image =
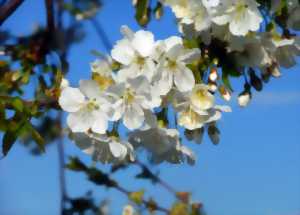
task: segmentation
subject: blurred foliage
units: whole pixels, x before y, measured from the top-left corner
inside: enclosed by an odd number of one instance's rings
[[[55,118],[56,114],[51,110],[60,110],[57,101],[60,94],[60,84],[63,76],[68,70],[67,53],[70,47],[75,44],[81,42],[85,35],[81,24],[75,21],[73,14],[69,14],[72,20],[68,26],[57,28],[50,31],[48,27],[37,26],[30,35],[16,37],[8,31],[0,31],[0,50],[3,56],[1,57],[0,64],[0,131],[5,132],[2,141],[2,152],[5,157],[14,143],[20,138],[25,146],[29,147],[30,151],[34,154],[39,154],[45,150],[45,144],[49,145],[61,135],[62,129],[60,121]],[[75,6],[84,10],[84,3],[79,4],[79,0]],[[61,14],[69,12],[61,8]],[[32,145],[33,141],[37,145]]]
[[[190,196],[191,194],[187,192],[178,192],[174,193],[175,198],[176,196],[177,201],[175,201],[170,210],[163,207],[154,198],[150,198],[146,199],[145,194],[145,190],[143,189],[135,191],[129,191],[125,188],[121,186],[118,182],[111,178],[111,175],[104,172],[94,166],[89,167],[82,162],[79,158],[75,157],[70,157],[69,162],[66,166],[69,170],[79,172],[83,172],[87,176],[88,180],[97,185],[103,186],[107,188],[115,189],[127,196],[128,200],[134,204],[141,212],[145,210],[152,214],[156,211],[159,211],[171,215],[204,215],[203,207],[201,203],[192,202]],[[142,172],[148,172],[147,175],[155,175],[144,165],[140,165]],[[153,180],[152,177],[144,177],[144,179]],[[85,210],[86,202],[81,208],[81,210]],[[161,180],[157,177],[156,181],[158,182]]]

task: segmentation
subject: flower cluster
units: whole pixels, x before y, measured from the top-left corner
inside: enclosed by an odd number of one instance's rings
[[[299,31],[300,27],[300,5],[298,0],[288,0],[284,2],[275,0],[268,3],[261,1],[261,4],[254,0],[172,0],[160,0],[163,4],[170,7],[178,20],[179,31],[187,38],[196,38],[201,40],[201,46],[217,47],[216,44],[222,44],[217,46],[218,50],[225,49],[225,54],[217,56],[220,58],[227,56],[225,64],[231,64],[232,69],[239,71],[236,76],[245,75],[245,70],[251,68],[249,74],[250,78],[255,77],[256,81],[256,85],[259,80],[254,76],[256,71],[260,71],[262,78],[266,83],[269,80],[270,76],[277,77],[281,76],[280,67],[289,68],[296,64],[296,56],[300,55],[300,39],[295,32]],[[240,94],[239,103],[243,108],[250,102],[251,94],[248,82],[244,91]],[[254,86],[254,88],[261,90],[261,87]],[[226,97],[230,99],[227,93]]]
[[[116,43],[111,52],[111,56],[102,57],[91,64],[92,80],[81,80],[78,88],[69,87],[66,83],[62,88],[59,103],[63,110],[68,111],[67,124],[72,133],[71,137],[84,152],[91,154],[94,159],[104,163],[111,162],[134,161],[136,149],[141,148],[147,151],[152,162],[159,163],[165,161],[173,163],[179,163],[186,161],[191,164],[195,161],[194,153],[181,143],[181,137],[178,126],[190,131],[201,129],[205,126],[215,126],[215,122],[220,119],[222,110],[228,112],[230,108],[215,105],[215,99],[208,85],[202,83],[201,79],[197,78],[191,68],[193,64],[201,59],[201,51],[196,48],[186,48],[182,38],[173,36],[164,40],[155,41],[153,33],[142,30],[135,32],[131,31],[126,25],[120,29],[124,37]],[[121,138],[119,134],[120,125],[125,127],[129,133],[125,138]],[[176,119],[174,123],[170,122],[170,113],[174,113]]]
[[[179,20],[181,27],[188,25],[190,25],[198,32],[204,31],[208,29],[213,25],[223,26],[227,24],[231,33],[236,36],[244,36],[250,31],[256,31],[260,28],[260,24],[263,20],[262,16],[258,10],[256,1],[252,0],[227,0],[223,1],[217,0],[162,0],[163,3],[171,7],[176,16]]]

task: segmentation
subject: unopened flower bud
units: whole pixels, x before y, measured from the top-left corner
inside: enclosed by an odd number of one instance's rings
[[[162,17],[163,13],[163,7],[161,2],[158,2],[154,10],[155,17],[156,19],[160,19]]]
[[[209,82],[208,85],[210,91],[212,92],[216,92],[218,88],[216,83],[214,82]]]
[[[209,125],[208,129],[208,133],[209,137],[215,146],[216,145],[220,142],[220,132],[219,130],[214,123],[213,123]]]
[[[214,58],[212,62],[213,62],[213,64],[217,66],[219,63],[219,62],[218,58]]]
[[[127,205],[123,208],[122,215],[134,215],[135,211],[133,207],[131,205]]]
[[[262,70],[262,80],[266,83],[268,83],[270,79],[271,73],[271,71],[269,67],[265,70]]]
[[[254,70],[252,69],[250,69],[249,72],[250,78],[250,82],[253,87],[258,91],[261,91],[263,89],[263,85],[262,82],[259,77],[257,77]]]
[[[247,92],[242,92],[238,97],[238,102],[241,107],[246,107],[249,103],[251,99],[251,95],[250,92],[246,91]]]
[[[132,5],[135,6],[137,5],[137,1],[139,0],[132,0]]]
[[[280,77],[281,75],[281,73],[279,69],[278,65],[274,64],[271,66],[271,75],[276,78]]]
[[[212,68],[209,75],[209,80],[213,82],[214,82],[218,79],[218,75],[217,70],[216,68]]]
[[[222,85],[219,89],[219,91],[222,96],[224,100],[229,101],[230,101],[231,97],[231,94],[229,90],[228,90],[223,86]]]

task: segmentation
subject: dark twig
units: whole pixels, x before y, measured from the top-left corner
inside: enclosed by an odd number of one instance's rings
[[[147,166],[138,160],[137,159],[134,163],[141,167],[144,170],[142,171],[146,171],[149,176],[152,181],[159,184],[172,194],[175,194],[173,195],[177,196],[177,191],[167,183],[158,176],[152,172],[151,171]]]
[[[46,100],[22,100],[23,105],[30,107],[37,104],[40,109],[45,108],[49,108],[60,109],[60,107],[57,101],[57,100],[48,99]],[[14,109],[10,102],[11,101],[13,97],[9,96],[4,96],[0,95],[0,100],[3,101],[6,109]]]
[[[65,160],[63,136],[63,134],[61,133],[57,142],[58,161],[59,163],[59,176],[60,194],[60,214],[62,215],[65,207],[65,203],[68,198],[66,187],[65,170]],[[58,124],[61,128],[62,120],[62,112],[58,112],[57,120],[58,122]],[[62,127],[60,130],[62,131]]]
[[[13,14],[16,9],[25,1],[23,0],[10,0],[10,1],[0,8],[0,27],[8,17]]]
[[[142,199],[142,203],[148,208],[154,207],[151,209],[163,212],[167,214],[171,213],[170,212],[169,210],[154,203],[155,202],[148,201],[144,199]],[[113,188],[117,189],[120,192],[128,196],[129,196],[131,192],[122,187],[121,187],[118,185]]]
[[[63,215],[64,213],[65,206],[66,200],[70,199],[69,198],[67,192],[66,184],[65,171],[65,154],[63,138],[63,134],[61,133],[57,142],[57,147],[59,166],[59,174],[60,192],[61,196],[60,197],[60,214]],[[56,20],[54,20],[53,1],[54,0],[46,0],[47,8],[47,22],[48,30],[53,33],[56,32],[63,32],[63,22],[62,18],[63,10],[63,0],[58,0],[56,1],[57,9]],[[59,42],[60,56],[61,61],[64,61],[66,57],[66,48],[64,44],[64,42]],[[60,127],[62,127],[62,116],[62,112],[58,112],[58,114],[57,119]],[[63,73],[67,73],[66,72],[63,67]],[[64,36],[60,39],[64,40]],[[56,30],[55,27],[55,23],[56,25]],[[62,128],[60,129],[62,132]]]
[[[46,9],[47,17],[47,29],[49,34],[50,32],[50,35],[54,33],[55,29],[54,14],[53,10],[54,12],[53,0],[45,0]]]

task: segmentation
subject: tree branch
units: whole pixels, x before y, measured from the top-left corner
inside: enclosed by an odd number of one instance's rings
[[[142,199],[142,203],[148,208],[149,208],[153,207],[153,210],[155,210],[163,212],[167,214],[171,213],[170,212],[169,210],[156,204],[156,203]],[[122,187],[118,185],[114,187],[115,189],[124,194],[128,196],[129,196],[131,192]]]
[[[177,191],[166,182],[160,178],[160,177],[155,174],[144,164],[138,160],[135,160],[134,164],[138,165],[143,171],[147,172],[148,175],[149,173],[150,180],[152,180],[154,182],[159,184],[172,194],[174,194],[176,198],[177,196]]]
[[[58,160],[59,176],[60,194],[60,214],[62,215],[64,211],[65,207],[65,202],[68,198],[66,187],[65,170],[65,162],[64,145],[62,132],[58,138],[57,144]],[[59,121],[59,125],[61,128],[62,120],[62,112],[58,112],[57,120]],[[60,128],[61,131],[64,129]]]
[[[25,105],[29,107],[33,105],[38,104],[39,108],[45,108],[50,107],[56,109],[60,109],[60,107],[57,101],[53,99],[48,99],[46,100],[22,100],[23,105]],[[8,96],[0,95],[0,101],[4,101],[5,108],[8,109],[14,109],[10,102],[13,98],[12,96]]]
[[[13,14],[18,7],[25,1],[23,0],[10,0],[10,1],[0,8],[0,27],[8,17]]]
[[[48,32],[52,35],[55,29],[54,14],[53,10],[54,10],[53,4],[53,0],[45,0],[46,9],[47,17],[47,28]]]

